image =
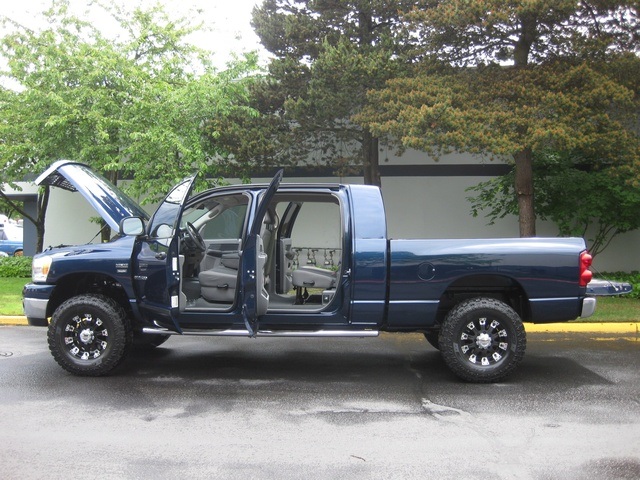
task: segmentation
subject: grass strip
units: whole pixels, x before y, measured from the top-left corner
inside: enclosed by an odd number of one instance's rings
[[[22,300],[22,289],[25,284],[29,283],[30,279],[28,278],[12,278],[0,277],[0,315],[9,315],[7,316],[23,315]]]

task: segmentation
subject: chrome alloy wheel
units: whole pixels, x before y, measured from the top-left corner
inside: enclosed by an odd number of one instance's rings
[[[94,318],[89,312],[83,314],[74,316],[68,320],[64,328],[64,343],[70,355],[80,360],[86,361],[96,359],[102,355],[108,347],[109,332],[104,323],[99,317]]]
[[[457,346],[461,355],[470,363],[474,365],[489,366],[499,363],[507,354],[509,350],[509,335],[507,329],[503,326],[499,320],[485,317],[481,317],[466,324],[462,329]]]
[[[498,299],[486,297],[478,297],[462,301],[448,312],[440,330],[440,351],[448,367],[461,379],[477,383],[495,382],[503,379],[516,368],[524,356],[526,348],[526,333],[518,313],[509,305]]]
[[[108,374],[118,366],[126,357],[133,341],[133,334],[130,321],[124,309],[113,299],[101,294],[86,293],[71,297],[58,306],[52,315],[48,330],[48,338],[49,348],[56,362],[63,368],[73,374],[85,376],[99,376]]]

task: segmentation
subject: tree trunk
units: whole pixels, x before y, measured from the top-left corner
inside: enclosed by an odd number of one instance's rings
[[[381,187],[381,179],[379,169],[379,150],[378,146],[379,142],[377,137],[374,137],[368,129],[365,129],[363,133],[363,157],[364,183],[367,185],[373,185]]]
[[[518,203],[519,219],[520,237],[534,237],[536,234],[534,200],[533,173],[533,157],[531,149],[526,148],[514,156],[515,162],[515,189]]]
[[[526,148],[514,155],[515,163],[515,187],[518,204],[520,237],[532,237],[536,235],[534,199],[533,170],[533,156],[531,148]],[[525,15],[520,18],[521,30],[514,51],[514,67],[527,67],[531,48],[537,37],[538,33],[537,19],[535,15]]]
[[[37,208],[36,218],[33,217],[17,204],[10,199],[0,191],[0,196],[17,212],[25,219],[31,222],[35,226],[37,234],[36,247],[36,253],[42,252],[44,248],[45,220],[49,197],[49,186],[44,186],[38,193],[36,210]]]
[[[373,185],[381,187],[381,179],[379,169],[379,157],[378,138],[373,136],[368,128],[363,130],[363,153],[364,183],[367,185]],[[359,32],[359,43],[361,47],[368,48],[373,44],[373,38],[374,22],[371,6],[366,3],[362,3],[358,12]],[[367,90],[373,85],[366,85],[368,79],[363,79],[366,83],[362,86]]]

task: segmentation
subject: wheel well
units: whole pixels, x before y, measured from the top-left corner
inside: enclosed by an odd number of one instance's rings
[[[472,275],[458,279],[448,286],[440,299],[436,320],[438,324],[442,324],[447,314],[454,306],[467,299],[481,297],[493,298],[502,301],[514,309],[523,321],[528,321],[531,317],[529,301],[521,285],[515,280],[509,277],[500,275]]]
[[[128,297],[123,287],[116,281],[107,275],[94,273],[80,273],[69,275],[61,279],[56,283],[56,287],[52,296],[49,301],[47,309],[47,316],[51,316],[56,309],[66,300],[77,295],[91,293],[98,294],[102,294],[113,299],[126,311],[130,317],[132,313]]]

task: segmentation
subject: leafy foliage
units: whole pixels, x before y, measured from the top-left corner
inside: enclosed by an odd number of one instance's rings
[[[17,257],[0,257],[0,277],[31,277],[31,267],[32,257],[19,256]]]
[[[22,202],[13,202],[9,203],[8,201],[1,197],[0,198],[0,212],[6,215],[10,218],[16,217],[15,213],[18,213],[16,209],[22,206]]]
[[[447,62],[460,66],[477,66],[490,62],[508,62],[520,67],[530,63],[539,64],[555,59],[584,55],[599,56],[607,49],[618,51],[637,51],[639,39],[637,35],[638,6],[635,0],[617,0],[593,2],[577,2],[573,0],[531,0],[524,2],[505,2],[501,0],[448,0],[442,1],[420,0],[409,16],[422,34],[422,44],[426,51]]]
[[[274,56],[269,66],[270,80],[262,91],[263,98],[271,98],[266,103],[274,108],[264,112],[280,115],[280,129],[270,132],[283,147],[280,151],[281,158],[297,163],[330,165],[343,175],[360,166],[364,169],[365,183],[380,184],[378,165],[378,139],[351,118],[367,103],[367,89],[381,87],[387,79],[394,77],[405,67],[403,52],[407,51],[408,42],[402,42],[400,11],[410,8],[413,2],[380,0],[375,1],[349,0],[326,1],[308,0],[293,2],[286,0],[267,0],[253,11],[253,25],[263,44]]]
[[[536,156],[534,167],[534,182],[536,193],[536,208],[539,218],[553,221],[558,227],[560,235],[586,237],[591,254],[595,256],[604,250],[615,236],[640,228],[640,190],[622,178],[614,166],[603,165],[572,154],[562,154],[555,152],[542,152]],[[490,180],[470,189],[478,194],[472,198],[472,213],[477,216],[480,210],[486,210],[492,222],[509,214],[517,214],[517,208],[514,192],[513,171],[511,174]]]
[[[218,165],[212,158],[225,158],[230,152],[223,146],[206,141],[212,132],[204,127],[210,119],[232,114],[255,115],[254,110],[246,106],[247,86],[256,67],[256,56],[250,56],[232,63],[225,72],[217,72],[210,62],[211,53],[200,50],[187,42],[187,36],[198,29],[191,18],[170,18],[159,5],[146,10],[138,8],[131,11],[116,3],[107,8],[97,2],[91,5],[116,24],[119,30],[117,38],[108,38],[95,26],[70,13],[68,0],[54,0],[51,8],[43,14],[47,24],[42,30],[33,30],[4,18],[10,30],[0,41],[1,52],[8,65],[6,76],[20,87],[16,90],[0,88],[0,161],[6,182],[20,181],[33,172],[40,172],[56,159],[69,158],[88,163],[114,181],[124,177],[132,179],[126,188],[146,201],[154,201],[179,179],[194,171],[200,171],[203,176],[216,174]],[[38,234],[44,234],[43,224]]]
[[[624,171],[630,182],[637,182],[639,173],[638,146],[638,77],[627,72],[638,72],[637,2],[618,1],[593,3],[537,0],[521,3],[477,0],[449,0],[440,2],[424,1],[405,17],[412,21],[411,31],[420,38],[421,60],[410,75],[389,80],[385,87],[370,94],[367,106],[357,119],[378,136],[392,135],[404,145],[438,153],[457,150],[504,158],[514,163],[513,188],[509,191],[516,196],[521,236],[535,235],[533,168],[536,153],[548,150],[566,151],[579,150],[591,161],[617,165],[610,172],[617,175]]]
[[[625,150],[626,161],[632,161],[636,144],[633,131],[627,128],[633,120],[623,113],[631,115],[635,112],[635,93],[589,65],[551,64],[532,69],[516,69],[492,65],[479,69],[442,69],[431,76],[391,79],[384,90],[371,93],[372,102],[366,113],[373,132],[387,132],[399,138],[405,146],[430,151],[435,154],[454,149],[474,153],[488,153],[494,156],[510,156],[525,148],[537,151],[547,148],[571,149],[582,146],[590,150]]]

